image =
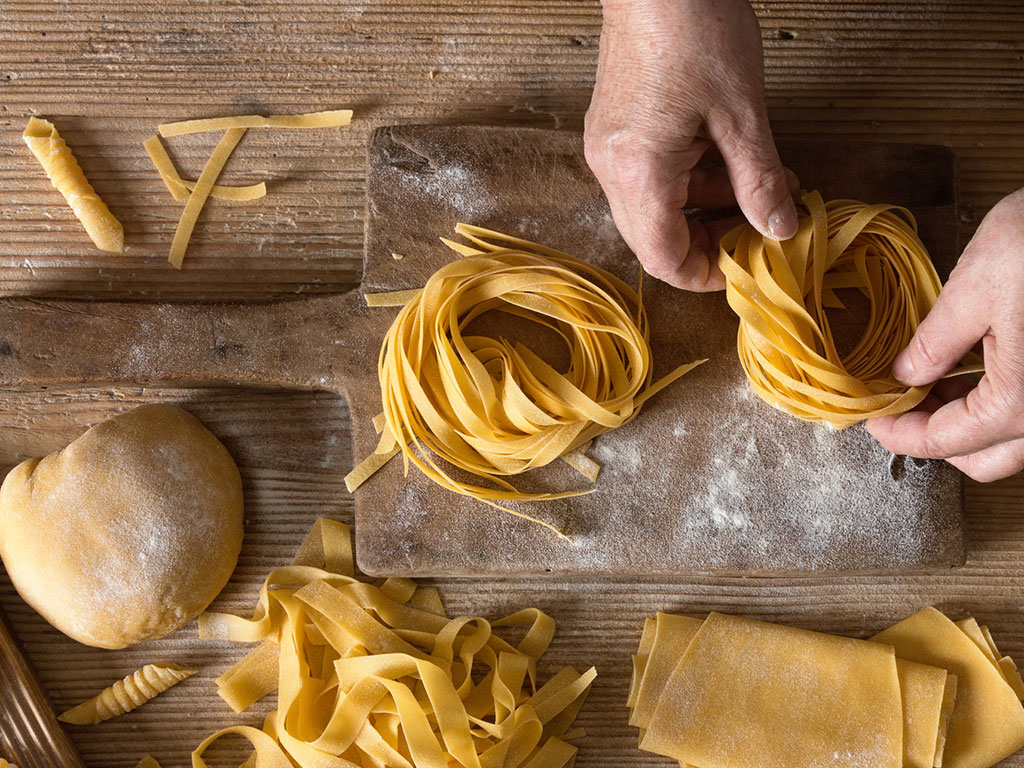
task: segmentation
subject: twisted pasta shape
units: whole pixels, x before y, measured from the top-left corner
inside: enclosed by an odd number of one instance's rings
[[[726,276],[728,302],[740,319],[737,345],[740,361],[755,392],[770,405],[807,421],[825,421],[840,429],[868,418],[905,412],[919,404],[931,387],[905,387],[890,375],[893,359],[905,347],[940,293],[941,282],[919,237],[913,216],[904,208],[838,199],[825,204],[817,191],[802,196],[807,213],[801,217],[796,237],[782,243],[764,237],[747,224],[734,229],[722,239],[718,263]],[[857,288],[871,303],[870,317],[858,344],[844,356],[838,353],[826,309],[844,307],[835,293],[836,289]]]
[[[367,297],[372,305],[404,304],[384,340],[379,358],[379,377],[382,395],[381,440],[375,453],[345,479],[351,491],[400,450],[407,473],[410,461],[438,485],[536,522],[541,521],[495,503],[501,501],[548,500],[579,495],[590,491],[523,493],[503,479],[565,458],[587,475],[590,461],[577,450],[602,433],[631,422],[649,397],[703,361],[682,366],[654,384],[648,323],[640,292],[606,271],[561,252],[534,243],[461,223],[456,229],[476,247],[444,242],[465,257],[436,271],[421,290]],[[523,318],[555,332],[569,352],[570,364],[565,374],[557,371],[522,343],[464,332],[474,319],[490,311]],[[492,482],[497,488],[455,478],[434,456],[463,471]]]
[[[70,149],[53,124],[48,121],[32,117],[23,134],[23,139],[43,167],[54,187],[60,191],[95,244],[101,250],[119,253],[123,252],[123,228],[91,186]]]
[[[140,706],[185,679],[195,674],[195,670],[186,669],[174,664],[149,664],[110,686],[94,697],[61,714],[58,719],[64,722],[78,725],[95,724],[128,712]]]

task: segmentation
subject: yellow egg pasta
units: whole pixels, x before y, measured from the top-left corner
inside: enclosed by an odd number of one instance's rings
[[[174,235],[168,260],[175,268],[180,269],[196,222],[201,211],[228,159],[245,132],[245,128],[231,128],[226,131],[206,164],[188,198]]]
[[[135,767],[136,768],[161,768],[159,762],[149,754],[142,757]]]
[[[442,768],[454,764],[476,768],[570,768],[577,749],[567,741],[583,733],[570,729],[596,675],[594,668],[582,674],[566,667],[538,688],[536,666],[554,636],[554,621],[537,609],[525,609],[493,623],[478,617],[447,618],[435,588],[422,588],[403,578],[370,584],[355,580],[347,526],[328,520],[319,520],[293,565],[277,569],[266,578],[253,619],[209,613],[200,617],[200,637],[261,643],[217,681],[220,695],[238,712],[277,689],[277,709],[267,716],[263,729],[236,725],[209,736],[193,753],[193,768],[205,768],[204,752],[222,737],[237,733],[252,744],[258,765],[265,767],[376,766],[403,768]],[[520,643],[512,645],[498,637],[492,629],[508,626],[525,627]]]
[[[741,363],[755,392],[770,405],[805,420],[826,422],[840,429],[868,418],[905,412],[921,402],[931,387],[905,387],[891,376],[893,358],[904,348],[940,293],[941,284],[908,210],[892,205],[871,205],[849,200],[823,201],[817,191],[802,196],[806,214],[800,217],[797,235],[782,243],[763,236],[746,224],[722,237],[719,264],[726,277],[728,302],[739,317],[738,350]],[[843,307],[835,291],[842,289],[858,289],[872,305],[866,328],[856,346],[843,356],[839,353],[825,309]]]
[[[166,138],[191,133],[242,128],[256,128],[269,127],[299,129],[307,129],[346,126],[350,124],[353,114],[353,110],[344,109],[294,115],[275,115],[267,117],[255,115],[200,119],[158,125],[159,134]]]
[[[181,178],[158,136],[151,137],[143,144],[154,165],[171,194],[175,199],[186,203],[175,232],[168,260],[176,268],[180,270],[197,220],[209,197],[242,202],[258,199],[266,195],[266,183],[238,187],[215,184],[230,156],[248,128],[276,127],[281,128],[320,128],[349,125],[353,114],[351,110],[333,110],[323,112],[265,117],[253,115],[193,120],[159,125],[160,136],[168,137],[199,132],[223,130],[224,134],[203,169],[198,180],[194,182]]]
[[[149,664],[110,686],[94,697],[61,714],[58,719],[67,723],[80,725],[95,724],[128,712],[140,706],[195,673],[176,664]]]
[[[154,135],[147,140],[144,145],[152,161],[175,200],[186,201],[196,186],[196,182],[182,179],[177,171],[158,136]],[[266,186],[263,181],[257,184],[240,187],[219,185],[215,184],[212,188],[209,196],[218,199],[241,202],[258,199],[266,195]]]
[[[102,250],[117,253],[123,253],[123,227],[106,206],[89,183],[70,149],[53,124],[46,120],[32,116],[23,134],[23,139],[43,168],[53,185],[64,197],[96,246]]]
[[[5,758],[0,758],[0,768],[18,768],[15,764],[8,762]]]
[[[592,481],[599,467],[580,450],[596,436],[634,420],[646,400],[702,362],[689,363],[653,383],[649,330],[641,293],[605,270],[545,246],[461,223],[456,228],[473,246],[443,241],[464,258],[438,269],[421,289],[366,296],[369,306],[402,306],[382,344],[378,369],[383,405],[378,448],[345,479],[351,492],[400,451],[407,471],[410,462],[443,487],[559,531],[550,525],[498,502],[562,499],[590,491],[522,493],[504,479],[563,459]],[[570,362],[566,373],[558,372],[527,346],[502,338],[462,333],[469,322],[490,311],[526,319],[556,333],[569,352]],[[497,488],[460,480],[433,457],[491,483]]]

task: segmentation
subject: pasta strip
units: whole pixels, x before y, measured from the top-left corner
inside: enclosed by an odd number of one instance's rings
[[[353,110],[343,109],[293,115],[275,115],[267,117],[255,115],[200,119],[158,125],[159,134],[165,138],[199,132],[236,129],[271,127],[299,129],[310,128],[337,127],[350,125],[353,114]]]
[[[554,249],[482,228],[459,224],[455,229],[473,245],[441,240],[464,258],[438,269],[422,289],[365,295],[368,306],[402,306],[385,338],[378,361],[383,411],[378,448],[345,478],[349,491],[355,490],[400,450],[407,474],[410,462],[440,486],[545,526],[562,536],[555,527],[498,502],[567,499],[590,491],[522,493],[502,478],[537,468],[561,458],[593,482],[600,468],[580,450],[598,435],[631,422],[647,399],[703,361],[681,366],[657,382],[653,382],[649,329],[641,293],[604,270]],[[485,312],[499,312],[529,320],[556,333],[570,354],[568,371],[558,372],[525,345],[465,332],[468,325]],[[492,487],[461,479],[440,462],[496,485]]]
[[[722,237],[719,264],[726,277],[728,302],[740,319],[737,343],[740,361],[755,392],[770,405],[807,421],[826,421],[838,430],[868,418],[901,413],[919,405],[931,387],[906,387],[890,375],[895,356],[905,347],[939,295],[941,284],[908,210],[892,205],[870,205],[848,200],[823,201],[818,192],[803,195],[806,214],[800,218],[797,236],[782,243],[766,238],[745,224]],[[870,318],[858,344],[843,356],[838,352],[825,308],[843,306],[833,290],[838,288],[856,288],[870,301]],[[980,370],[960,367],[950,376]]]
[[[535,667],[554,636],[554,621],[537,609],[525,609],[492,624],[479,617],[446,618],[436,588],[419,588],[409,579],[390,579],[376,585],[355,581],[347,526],[324,519],[316,523],[293,566],[277,569],[267,576],[252,620],[203,614],[199,635],[261,644],[218,680],[219,693],[237,711],[276,689],[279,707],[269,715],[262,730],[241,725],[225,729],[204,740],[193,753],[193,768],[205,768],[204,752],[223,735],[240,734],[253,745],[255,765],[306,768],[364,766],[394,766],[404,768],[446,768],[453,763],[468,768],[571,768],[577,749],[565,740],[582,735],[581,729],[569,730],[597,673],[563,669],[538,690]],[[526,633],[515,647],[493,634],[494,627],[527,626]]]
[[[46,120],[32,117],[24,130],[23,139],[43,168],[53,185],[64,197],[96,246],[102,250],[117,253],[123,253],[123,227],[106,206],[89,183],[70,149],[53,124]]]
[[[161,177],[174,199],[180,201],[188,200],[191,191],[195,189],[196,183],[181,178],[158,136],[154,135],[144,142],[144,146]],[[266,195],[266,186],[264,182],[253,185],[240,187],[216,185],[211,188],[210,197],[226,200],[243,202],[261,198]]]
[[[168,260],[175,268],[180,269],[197,219],[225,164],[245,132],[245,128],[230,128],[225,132],[203,170],[187,201],[174,235]]]
[[[175,664],[148,664],[105,689],[98,695],[61,714],[58,718],[63,722],[80,725],[95,724],[128,712],[138,707],[187,678],[195,674],[195,670],[186,669]]]

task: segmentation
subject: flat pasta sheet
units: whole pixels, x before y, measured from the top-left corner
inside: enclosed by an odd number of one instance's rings
[[[713,613],[693,635],[658,700],[640,747],[701,768],[804,768],[817,765],[838,768],[899,768],[902,764],[902,718],[896,660],[892,647]]]
[[[686,768],[794,768],[831,767],[988,768],[1024,746],[1024,682],[1010,657],[1001,656],[988,629],[969,618],[955,623],[933,608],[927,608],[868,640],[856,640],[713,613],[706,620],[662,614],[647,620],[633,664],[634,673],[628,701],[631,724],[641,729],[640,748],[677,759]]]

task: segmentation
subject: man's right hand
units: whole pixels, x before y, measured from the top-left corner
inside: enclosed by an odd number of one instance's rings
[[[791,195],[798,183],[781,165],[772,137],[763,95],[763,65],[760,32],[756,17],[746,0],[604,0],[604,16],[596,85],[586,118],[585,145],[587,161],[606,192],[617,227],[648,273],[677,287],[697,291],[723,289],[725,280],[717,265],[717,242],[726,227],[686,221],[683,207],[720,208],[738,204],[748,221],[764,235],[784,240],[797,232],[797,214]],[[711,142],[698,136],[703,126],[724,157],[726,170],[695,167]]]

